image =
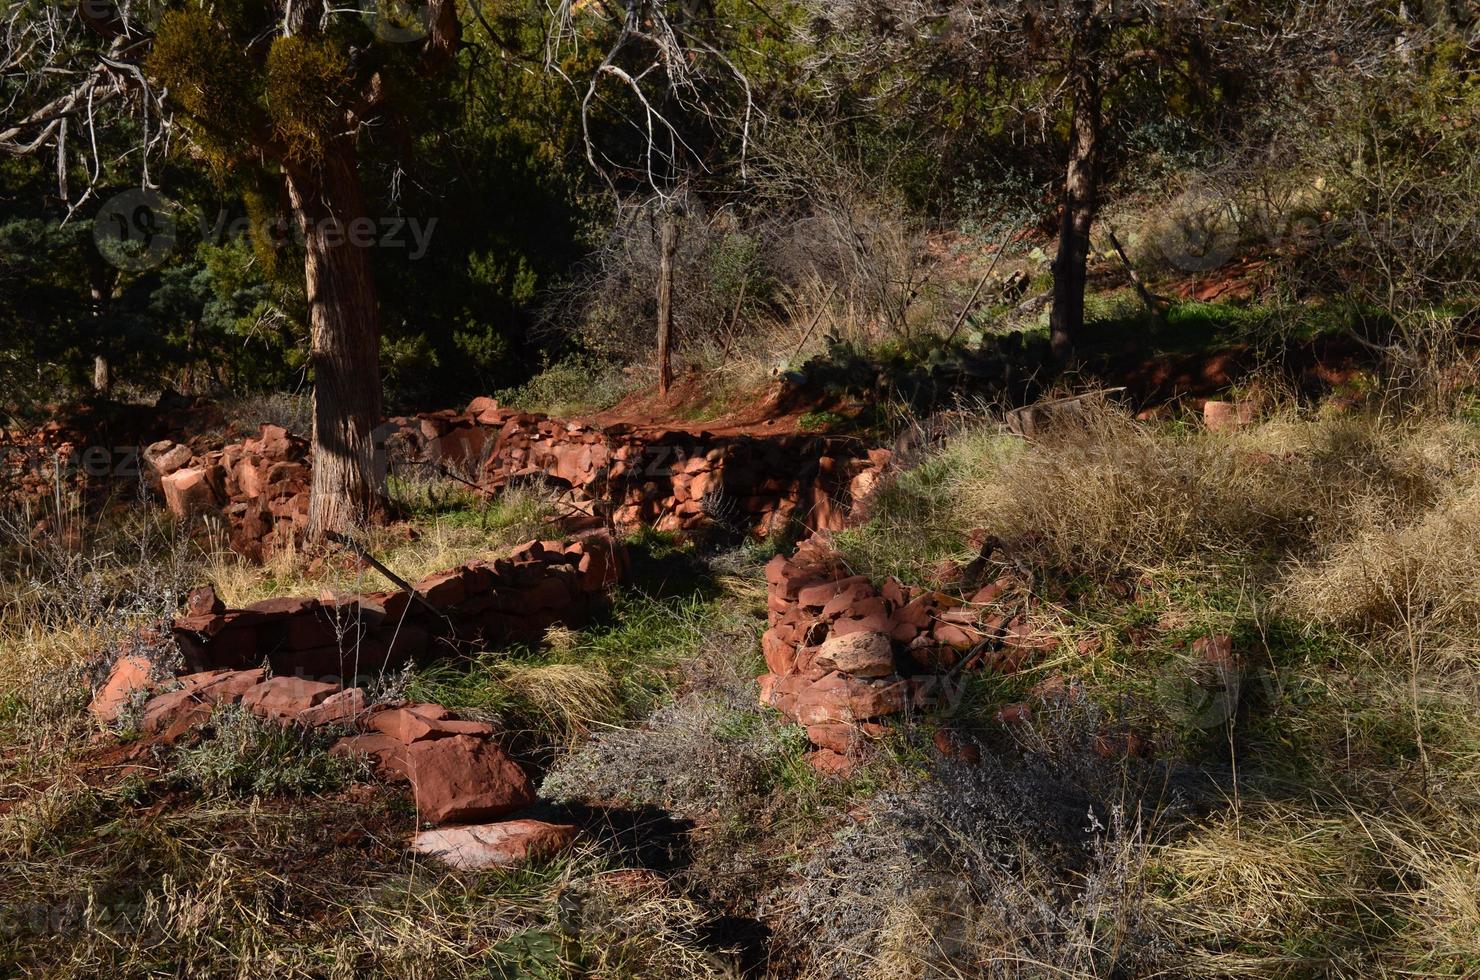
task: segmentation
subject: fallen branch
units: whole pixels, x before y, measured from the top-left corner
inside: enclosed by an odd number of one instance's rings
[[[953,341],[959,330],[968,318],[971,310],[974,306],[983,288],[995,270],[1005,249],[1005,242],[1000,244],[989,267],[984,275],[978,281],[971,295],[946,338],[945,343],[949,344]]]
[[[838,286],[834,283],[830,288],[828,293],[819,307],[811,323],[791,356],[787,361],[788,365],[796,358],[812,335],[836,292]]]

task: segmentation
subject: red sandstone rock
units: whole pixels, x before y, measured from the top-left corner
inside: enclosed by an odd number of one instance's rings
[[[151,486],[157,489],[161,489],[162,480],[189,464],[193,454],[189,446],[167,440],[163,440],[147,446],[141,454]]]
[[[322,703],[338,691],[338,685],[290,677],[275,677],[258,685],[242,696],[242,704],[254,714],[267,719],[287,721],[295,718],[302,712]]]
[[[429,721],[441,721],[451,718],[451,713],[441,704],[429,702],[414,702],[405,706],[407,710]]]
[[[982,631],[973,627],[942,621],[937,621],[932,628],[932,635],[937,643],[958,649],[969,649],[984,639],[986,634]]]
[[[213,587],[208,585],[193,590],[188,594],[185,605],[187,613],[193,617],[210,617],[219,615],[225,612],[225,605],[218,597]]]
[[[1009,582],[1004,579],[1000,579],[976,591],[969,600],[974,604],[982,605],[994,602],[1003,596],[1008,590]]]
[[[824,642],[812,662],[815,667],[860,677],[885,677],[894,673],[894,661],[892,645],[888,636],[880,632],[857,632],[831,638]]]
[[[1103,758],[1111,759],[1124,758],[1150,758],[1155,748],[1151,742],[1135,732],[1128,731],[1119,733],[1106,733],[1095,736],[1094,751]]]
[[[490,824],[450,827],[420,832],[413,838],[411,846],[414,850],[435,858],[452,867],[468,870],[495,867],[514,867],[530,861],[547,858],[570,847],[575,840],[577,829],[574,825],[552,824],[534,820],[522,819]]]
[[[553,576],[542,579],[525,590],[521,597],[521,605],[530,611],[553,610],[565,610],[570,606],[573,597],[567,585],[560,578]]]
[[[186,518],[215,510],[219,502],[205,467],[190,467],[181,469],[161,479],[161,483],[167,507],[177,518]]]
[[[252,603],[245,607],[246,611],[256,613],[263,617],[288,617],[306,614],[319,608],[319,601],[312,597],[274,597]]]
[[[1250,402],[1232,402],[1209,400],[1204,404],[1203,415],[1204,424],[1209,431],[1219,433],[1234,431],[1250,424],[1254,421],[1257,411],[1256,406]]]
[[[759,702],[763,705],[771,706],[775,691],[775,685],[779,675],[769,673],[758,677],[759,695]]]
[[[265,673],[261,668],[256,669],[211,671],[182,677],[180,682],[199,698],[210,703],[236,704],[265,680]]]
[[[910,625],[919,630],[927,630],[933,621],[933,612],[936,606],[936,597],[930,593],[925,593],[915,597],[896,611],[894,617],[896,622]]]
[[[533,803],[536,796],[527,774],[495,745],[468,735],[458,735],[445,738],[417,742],[406,749],[405,771],[412,784],[420,819],[434,824],[491,820]]]
[[[960,658],[957,650],[951,647],[938,645],[930,634],[922,634],[908,644],[907,651],[909,658],[924,670],[933,673],[939,673],[954,667]]]
[[[919,629],[910,623],[894,622],[889,633],[891,639],[899,643],[910,644],[919,634]]]
[[[1019,616],[1007,624],[1002,638],[1004,649],[1018,660],[1025,663],[1032,660],[1037,654],[1051,652],[1059,646],[1059,637],[1035,626]]]
[[[910,687],[903,680],[891,683],[865,680],[831,672],[801,691],[796,700],[795,719],[804,726],[832,722],[855,722],[882,717],[900,712],[910,703]]]
[[[845,779],[851,776],[854,766],[854,761],[848,756],[826,748],[820,748],[806,756],[807,762],[819,774],[828,777]]]
[[[827,723],[807,726],[806,730],[809,740],[815,745],[843,754],[850,754],[871,740],[881,738],[888,732],[884,726],[874,721],[859,724]]]
[[[418,582],[415,588],[421,599],[436,609],[443,610],[460,603],[466,596],[466,588],[460,568],[431,575]]]
[[[485,723],[457,720],[446,717],[447,713],[440,705],[412,705],[405,708],[377,712],[368,719],[368,725],[371,729],[388,735],[405,744],[457,735],[470,735],[484,737],[494,734],[493,727]]]
[[[1240,659],[1234,652],[1232,638],[1226,634],[1215,634],[1199,638],[1192,644],[1192,651],[1203,663],[1226,676],[1236,675],[1241,668]]]
[[[115,722],[124,708],[137,692],[149,690],[156,686],[151,680],[152,665],[146,658],[132,655],[118,657],[114,663],[106,680],[94,696],[89,706],[89,710],[97,720],[106,724]]]
[[[1015,703],[1004,706],[995,714],[998,722],[1009,725],[1025,724],[1031,721],[1032,715],[1032,708],[1026,703]]]
[[[868,579],[864,576],[854,576],[831,582],[825,582],[801,588],[797,594],[797,601],[804,608],[821,610],[833,597],[845,592],[851,587],[861,584],[868,584]]]
[[[782,676],[772,674],[764,675],[760,678],[760,703],[775,708],[787,716],[794,717],[796,713],[797,702],[802,692],[813,683],[814,679],[803,672]]]
[[[363,689],[355,687],[334,694],[317,705],[302,710],[296,717],[296,722],[306,727],[312,728],[332,724],[351,724],[366,711],[366,698]]]
[[[841,616],[858,614],[858,607],[863,600],[876,597],[876,593],[870,583],[863,581],[854,584],[836,594],[823,605],[821,615],[826,618],[836,618]],[[883,600],[878,599],[881,609]]]
[[[177,689],[155,696],[145,705],[139,729],[148,734],[158,734],[203,723],[208,720],[212,712],[212,706],[195,696],[191,690]]]
[[[933,737],[933,742],[938,751],[944,756],[969,765],[978,765],[981,760],[980,748],[975,742],[948,728],[937,729]]]
[[[369,717],[367,724],[370,729],[384,733],[404,744],[408,745],[433,736],[433,722],[407,709],[395,709],[377,712]]]
[[[896,624],[889,614],[877,608],[874,612],[865,611],[859,615],[840,618],[833,623],[831,633],[837,636],[844,636],[857,633],[879,633],[888,634],[892,632]],[[882,599],[866,601],[882,603]]]
[[[775,627],[766,631],[762,637],[762,649],[768,668],[775,674],[785,675],[792,672],[796,663],[796,649],[794,644],[786,641]]]
[[[1062,674],[1055,673],[1034,684],[1030,691],[1031,696],[1044,703],[1068,703],[1078,700],[1082,691],[1082,685],[1067,678]]]
[[[388,735],[376,732],[346,736],[336,741],[330,750],[330,754],[336,756],[362,756],[371,760],[382,777],[393,778],[404,778],[406,769],[406,758],[407,746]]]

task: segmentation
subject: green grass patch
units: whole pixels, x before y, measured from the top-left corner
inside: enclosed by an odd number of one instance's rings
[[[260,720],[237,705],[222,705],[213,713],[207,738],[178,751],[169,779],[208,796],[299,796],[337,791],[356,778],[368,775],[363,760],[327,754],[338,732],[309,732],[295,726]]]
[[[598,728],[630,723],[647,715],[670,694],[680,664],[695,657],[711,636],[726,630],[756,630],[753,621],[730,600],[697,596],[657,598],[626,590],[615,597],[611,610],[600,622],[578,631],[556,630],[542,648],[518,647],[486,652],[470,662],[450,662],[426,667],[412,676],[407,694],[414,699],[436,702],[473,716],[491,718],[547,741],[572,744]]]
[[[982,430],[956,436],[943,448],[881,488],[870,507],[870,518],[866,523],[841,531],[836,537],[837,548],[855,571],[878,580],[893,574],[908,582],[919,582],[942,560],[966,557],[966,540],[975,516],[961,488],[1021,450],[1021,440]]]

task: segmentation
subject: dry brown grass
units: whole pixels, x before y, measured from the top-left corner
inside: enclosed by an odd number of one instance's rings
[[[1155,859],[1172,887],[1161,902],[1169,933],[1188,945],[1198,975],[1267,977],[1344,976],[1472,976],[1480,966],[1480,914],[1473,877],[1480,839],[1471,821],[1453,813],[1449,818],[1420,820],[1401,812],[1374,812],[1362,805],[1322,809],[1297,801],[1270,803],[1213,818],[1186,838],[1156,849]]]
[[[1480,593],[1475,586],[1480,564],[1480,487],[1469,480],[1462,482],[1432,507],[1411,515],[1372,514],[1352,537],[1329,548],[1327,554],[1292,573],[1288,600],[1293,614],[1335,627],[1368,631],[1376,629],[1423,630],[1440,640],[1443,633],[1468,629],[1471,636],[1480,624]]]
[[[146,821],[128,800],[83,790],[63,808],[70,825],[50,835],[31,832],[39,847],[17,852],[11,827],[0,827],[11,864],[0,890],[8,931],[0,950],[0,969],[7,974],[81,979],[102,976],[413,978],[507,977],[714,978],[735,976],[730,957],[707,948],[702,931],[708,916],[698,905],[655,884],[638,891],[625,883],[623,873],[591,848],[514,874],[448,872],[406,853],[380,811],[346,800],[305,802],[292,813],[272,806],[170,810]],[[365,833],[365,845],[355,852],[316,859],[325,821]],[[108,847],[86,846],[89,832],[108,842]]]
[[[994,531],[1047,568],[1105,573],[1195,559],[1218,562],[1227,558],[1274,560],[1324,547],[1381,518],[1396,519],[1425,513],[1447,494],[1457,476],[1480,460],[1480,439],[1472,429],[1448,423],[1395,422],[1376,415],[1316,416],[1286,407],[1234,435],[1218,435],[1194,426],[1167,431],[1139,423],[1114,408],[1056,428],[1009,455],[1006,464],[965,477],[959,487],[966,520]]]
[[[858,570],[922,576],[940,556],[964,557],[968,530],[982,527],[1007,542],[1008,561],[1038,592],[1045,614],[1106,638],[1101,652],[1051,657],[1003,699],[1050,672],[1071,673],[1107,712],[1125,711],[1163,746],[1175,746],[1203,771],[1212,796],[1195,822],[1168,821],[1142,854],[1157,906],[1163,967],[1173,976],[1480,976],[1480,902],[1473,881],[1480,845],[1475,820],[1480,811],[1480,607],[1473,582],[1480,569],[1480,436],[1464,368],[1414,355],[1355,409],[1314,408],[1268,397],[1257,422],[1234,433],[1212,434],[1195,423],[1142,423],[1111,407],[1023,442],[986,419],[965,427],[884,492],[870,524],[839,537]],[[1166,709],[1164,694],[1184,691],[1199,668],[1190,640],[1211,631],[1231,632],[1248,661],[1236,713],[1206,731],[1198,714]],[[947,915],[903,906],[878,936],[879,976],[931,976]],[[1103,976],[1087,965],[1023,959],[1022,975]],[[1001,955],[1028,954],[1028,946],[1007,944]]]

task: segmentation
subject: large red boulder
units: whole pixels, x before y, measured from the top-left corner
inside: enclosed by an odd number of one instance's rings
[[[536,798],[534,788],[525,772],[497,746],[471,735],[456,735],[451,737],[417,742],[407,747],[404,757],[405,774],[410,779],[421,821],[435,823],[491,821],[532,804]]]

